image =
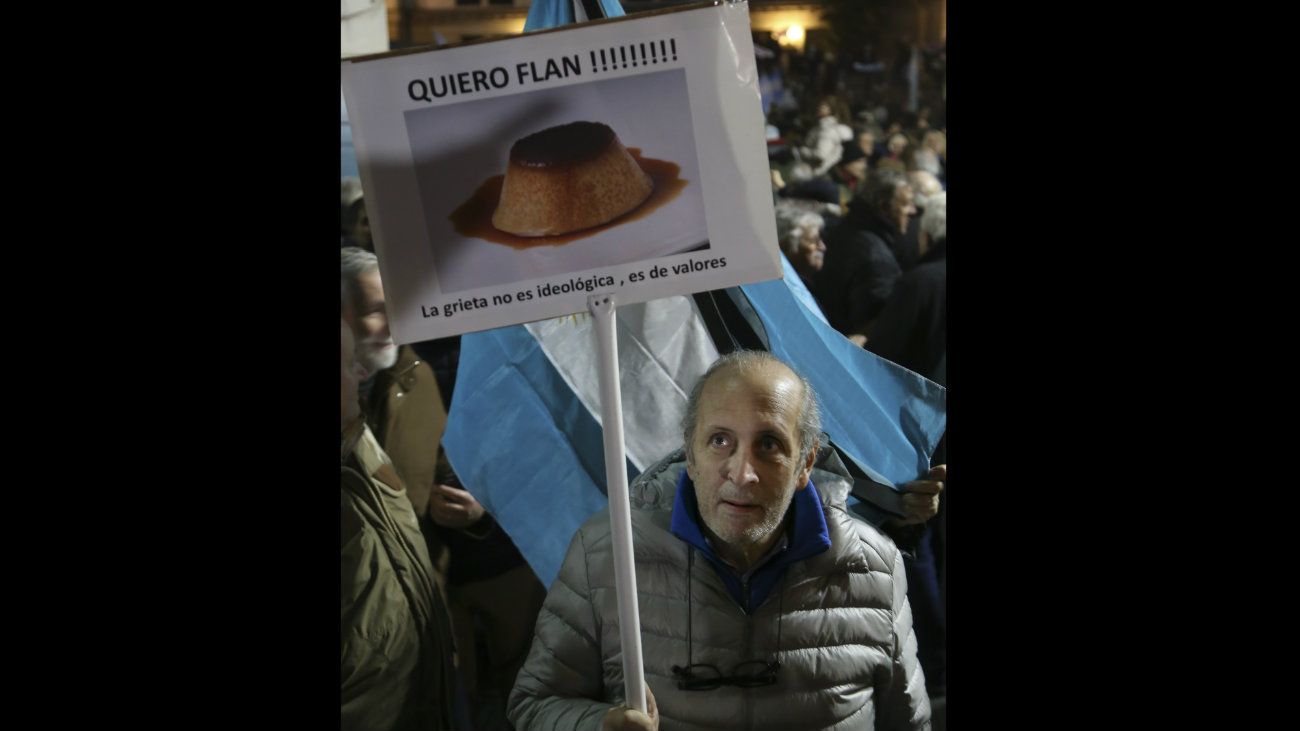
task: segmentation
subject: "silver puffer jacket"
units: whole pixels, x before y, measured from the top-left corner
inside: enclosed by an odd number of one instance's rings
[[[825,449],[812,478],[821,498],[832,545],[829,550],[790,566],[776,588],[750,616],[732,599],[713,567],[698,554],[688,562],[688,552],[696,550],[669,532],[672,504],[685,457],[680,449],[644,472],[632,485],[632,521],[645,675],[660,711],[662,731],[865,729],[930,729],[930,707],[917,657],[901,554],[888,537],[844,512],[849,485],[841,462]],[[532,649],[509,700],[508,715],[519,731],[584,729],[598,731],[603,713],[624,700],[622,660],[608,512],[603,510],[586,522],[573,539],[562,567],[539,617]],[[728,675],[742,662],[775,657],[781,664],[776,685],[750,688],[724,686],[708,691],[680,691],[671,667],[687,664],[688,609],[692,638],[690,662],[712,664]],[[687,588],[688,564],[691,583],[689,606]]]

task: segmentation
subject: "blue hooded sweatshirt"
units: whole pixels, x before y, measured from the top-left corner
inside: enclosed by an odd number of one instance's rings
[[[672,534],[699,550],[714,568],[734,600],[748,614],[761,605],[771,592],[788,566],[828,550],[831,544],[820,497],[810,478],[804,489],[796,491],[789,507],[785,541],[778,543],[778,549],[763,559],[743,578],[722,560],[703,534],[694,483],[684,469],[678,481],[670,526]]]

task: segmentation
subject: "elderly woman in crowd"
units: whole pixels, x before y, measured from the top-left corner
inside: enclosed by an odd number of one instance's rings
[[[822,216],[794,203],[784,201],[776,207],[778,240],[781,248],[806,286],[811,288],[811,279],[823,266],[826,246],[821,237],[824,220]]]

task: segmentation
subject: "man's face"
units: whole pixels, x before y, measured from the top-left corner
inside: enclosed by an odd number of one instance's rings
[[[870,155],[873,151],[875,142],[874,135],[870,132],[863,132],[858,135],[857,139],[857,143],[860,149],[867,154]]]
[[[805,226],[801,231],[799,246],[799,256],[806,268],[812,271],[818,271],[824,266],[824,255],[826,247],[821,237],[819,228],[815,226]]]
[[[358,382],[364,378],[365,374],[361,370],[355,358],[354,345],[351,329],[346,322],[341,322],[341,428],[345,428],[348,424],[357,419],[360,414],[360,408],[358,392]]]
[[[349,323],[353,329],[357,344],[357,357],[361,365],[371,374],[390,368],[397,362],[398,349],[392,339],[388,324],[383,286],[377,270],[360,275],[356,281],[356,294],[353,309],[350,313]]]
[[[908,218],[916,213],[916,209],[914,205],[914,194],[912,188],[908,185],[901,185],[895,189],[895,192],[890,204],[889,211],[892,220],[900,231],[906,231],[908,223]]]
[[[748,553],[771,547],[796,490],[805,489],[815,454],[814,450],[801,462],[798,428],[798,418],[803,386],[784,366],[769,364],[746,374],[733,370],[715,373],[702,393],[693,441],[688,447],[688,472],[695,485],[700,515],[708,530],[733,550]]]

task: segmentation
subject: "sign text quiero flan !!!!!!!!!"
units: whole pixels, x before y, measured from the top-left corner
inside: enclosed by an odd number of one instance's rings
[[[503,89],[513,85],[521,87],[557,79],[566,79],[586,74],[593,76],[618,70],[658,66],[675,63],[679,60],[676,38],[667,38],[623,44],[540,60],[527,60],[514,64],[513,73],[504,66],[435,75],[410,80],[406,89],[411,100],[429,102],[451,96],[467,96],[475,93]]]

